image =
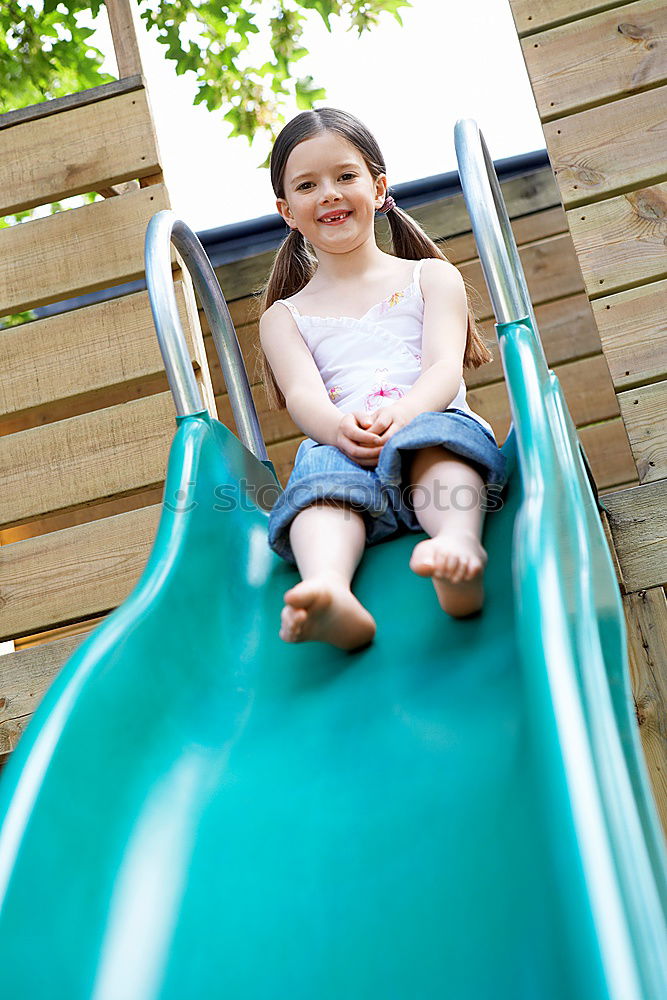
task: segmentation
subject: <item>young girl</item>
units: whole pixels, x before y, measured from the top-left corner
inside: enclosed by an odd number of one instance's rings
[[[351,592],[351,582],[365,547],[407,530],[425,532],[431,537],[416,544],[408,565],[417,575],[431,577],[441,608],[457,618],[479,611],[483,603],[483,571],[488,557],[480,542],[487,491],[503,489],[507,464],[489,424],[468,407],[462,370],[492,360],[475,327],[462,276],[428,237],[387,195],[386,165],[375,139],[356,117],[329,107],[297,114],[279,133],[271,154],[271,177],[277,208],[291,231],[279,250],[261,300],[259,368],[271,408],[285,407],[306,436],[297,452],[293,471],[269,518],[269,546],[300,571],[302,581],[285,593],[279,636],[289,642],[320,640],[350,651],[372,641],[376,621]],[[388,213],[394,254],[386,253],[375,243],[375,212]]]

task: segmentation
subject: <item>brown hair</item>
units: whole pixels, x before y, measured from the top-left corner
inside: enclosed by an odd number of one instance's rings
[[[277,137],[270,156],[271,181],[276,198],[285,198],[284,175],[289,155],[298,143],[326,131],[335,132],[354,145],[361,154],[373,178],[386,174],[385,162],[376,140],[364,125],[352,115],[334,108],[324,107],[300,113],[283,128]],[[292,229],[277,251],[268,279],[258,293],[260,316],[277,300],[290,297],[305,287],[315,273],[317,260],[300,231]],[[447,260],[443,252],[414,220],[402,210],[396,206],[387,213],[394,256],[414,260],[433,257]],[[476,326],[470,303],[470,289],[466,285],[468,294],[468,314],[467,337],[463,361],[463,368],[476,368],[493,359]],[[285,408],[285,399],[276,381],[258,338],[256,354],[256,374],[263,383],[270,409]]]

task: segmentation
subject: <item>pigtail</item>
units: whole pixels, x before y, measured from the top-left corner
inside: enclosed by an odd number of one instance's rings
[[[309,251],[307,242],[298,230],[292,229],[277,251],[266,284],[256,293],[258,304],[258,316],[262,315],[276,300],[290,297],[305,287],[315,272],[315,260]],[[262,382],[270,410],[286,408],[286,400],[276,381],[257,334],[255,349],[255,378]]]
[[[396,205],[385,214],[390,226],[394,255],[400,258],[416,260],[431,257],[447,260],[446,255],[413,219]],[[486,343],[477,328],[471,304],[471,295],[476,293],[464,279],[468,300],[468,316],[466,344],[463,361],[463,368],[476,368],[494,359]]]

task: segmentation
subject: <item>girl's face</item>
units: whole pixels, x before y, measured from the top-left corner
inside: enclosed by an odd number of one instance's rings
[[[290,228],[299,230],[312,245],[325,251],[334,253],[347,252],[366,240],[373,231],[375,211],[382,206],[386,196],[387,184],[386,175],[382,174],[374,180],[361,154],[353,144],[333,131],[326,131],[296,145],[288,157],[284,177],[285,198],[277,199],[276,206]]]

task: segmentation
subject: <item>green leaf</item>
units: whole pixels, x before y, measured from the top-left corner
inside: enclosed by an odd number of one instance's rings
[[[233,137],[244,135],[250,144],[258,133],[265,139],[273,139],[295,105],[301,110],[308,109],[326,96],[326,80],[315,82],[311,76],[297,77],[295,65],[309,54],[303,42],[303,28],[310,13],[316,11],[329,32],[373,30],[385,12],[402,24],[399,10],[413,6],[408,0],[272,0],[267,32],[264,21],[257,22],[258,11],[269,7],[268,0],[149,0],[136,0],[140,30],[155,30],[167,60],[173,61],[176,74],[194,73],[198,85],[193,104],[204,104],[210,111],[221,111],[231,126]],[[0,113],[109,83],[114,78],[100,70],[104,56],[95,46],[95,30],[78,23],[78,16],[85,10],[97,18],[103,5],[101,0],[8,0],[0,5]],[[250,41],[259,35],[250,52],[265,43],[272,55],[261,54],[256,67],[247,58]],[[199,35],[192,41],[191,24],[196,26]],[[15,14],[20,6],[21,19]]]

